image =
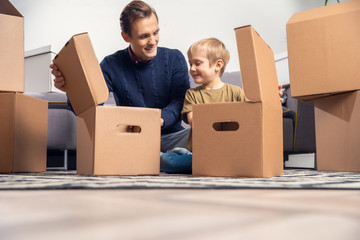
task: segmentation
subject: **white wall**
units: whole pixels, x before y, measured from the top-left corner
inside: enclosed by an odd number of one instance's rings
[[[317,7],[323,6],[325,0],[195,0],[147,0],[147,2],[156,9],[160,20],[160,46],[180,49],[185,56],[188,48],[192,43],[202,38],[217,37],[225,43],[232,56],[226,71],[239,71],[239,67],[235,39],[234,28],[251,23],[273,50],[275,55],[286,50],[286,23],[293,13]],[[13,4],[25,17],[25,51],[51,44],[54,52],[58,52],[69,38],[74,34],[82,32],[89,32],[99,61],[103,60],[103,57],[127,46],[120,36],[119,14],[129,0],[42,0],[10,0]],[[337,0],[329,0],[329,4],[333,4]]]

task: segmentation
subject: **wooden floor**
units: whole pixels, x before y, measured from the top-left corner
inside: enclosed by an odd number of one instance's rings
[[[290,240],[297,239],[306,240],[311,239],[324,240],[331,240],[360,239],[360,191],[345,190],[57,190],[39,191],[0,191],[0,240],[55,239],[132,239],[170,240],[184,239],[205,240],[242,239],[285,239]]]

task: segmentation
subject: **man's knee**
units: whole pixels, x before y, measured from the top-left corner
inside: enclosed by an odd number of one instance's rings
[[[174,133],[165,135],[161,137],[161,152],[166,152],[176,147],[179,147],[186,148],[190,132],[190,128],[189,128]]]

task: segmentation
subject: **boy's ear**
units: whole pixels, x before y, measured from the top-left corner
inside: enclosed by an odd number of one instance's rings
[[[130,38],[129,37],[125,32],[121,32],[122,38],[123,38],[125,42],[130,42]]]
[[[223,68],[224,64],[224,63],[222,59],[218,59],[215,63],[215,70],[218,71],[219,71]]]

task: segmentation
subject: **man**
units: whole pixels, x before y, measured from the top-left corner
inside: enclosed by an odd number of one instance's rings
[[[181,126],[181,119],[180,115],[186,90],[189,88],[189,81],[187,63],[180,51],[173,49],[158,47],[159,35],[158,17],[154,9],[142,1],[136,0],[129,3],[123,10],[120,16],[121,35],[125,41],[129,43],[129,47],[118,51],[104,58],[100,65],[104,75],[109,91],[114,93],[114,98],[118,106],[128,106],[157,108],[161,108],[161,151],[165,152],[177,146],[182,147],[186,147],[189,131]],[[62,75],[61,70],[55,65],[51,63],[52,73],[55,77],[54,84],[58,89],[65,91],[66,80]]]

